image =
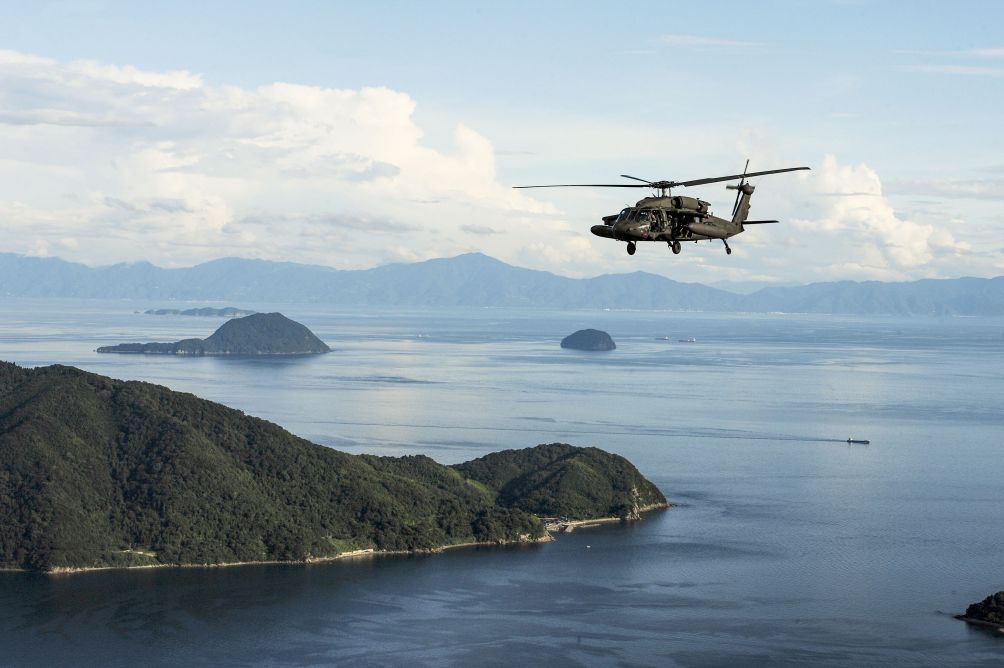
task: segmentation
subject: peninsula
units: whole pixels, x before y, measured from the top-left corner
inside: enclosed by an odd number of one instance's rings
[[[129,343],[97,348],[97,353],[165,354],[201,356],[206,355],[240,355],[244,356],[273,355],[300,355],[326,353],[332,350],[306,327],[278,313],[258,313],[233,319],[225,323],[206,339],[188,339],[170,343]]]
[[[600,450],[557,443],[495,453],[455,466],[442,465],[425,456],[387,457],[348,454],[300,439],[276,425],[213,402],[153,384],[117,380],[62,365],[27,369],[0,361],[0,568],[51,572],[99,568],[226,564],[257,562],[303,562],[373,551],[433,551],[454,545],[546,540],[545,514],[571,521],[610,517],[635,518],[646,509],[666,506],[665,496],[624,458]]]
[[[964,614],[955,616],[956,618],[973,624],[991,627],[1004,631],[1004,591],[1000,591],[987,597],[982,601],[969,605]]]

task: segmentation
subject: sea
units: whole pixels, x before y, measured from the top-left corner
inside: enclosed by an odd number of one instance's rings
[[[215,304],[281,312],[306,325],[334,349],[329,355],[283,358],[204,358],[96,354],[98,345],[208,337],[221,319],[143,314],[149,308],[206,306],[202,303],[5,299],[0,302],[0,358],[26,366],[65,364],[117,378],[152,382],[241,409],[330,448],[381,455],[424,454],[449,465],[503,449],[555,442],[602,448],[628,457],[674,504],[634,522],[574,531],[544,545],[463,548],[433,555],[374,556],[319,564],[105,571],[59,576],[0,572],[0,665],[560,666],[1004,666],[1004,634],[954,620],[968,605],[1004,587],[1004,320],[980,318],[914,318],[600,310],[346,308],[298,304]],[[562,337],[587,326],[608,331],[617,343],[615,352],[561,350]]]

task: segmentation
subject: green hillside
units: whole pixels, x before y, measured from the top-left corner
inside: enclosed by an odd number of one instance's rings
[[[504,507],[520,510],[540,516],[579,519],[606,517],[636,517],[645,508],[666,504],[666,498],[651,482],[644,478],[628,460],[595,448],[580,448],[565,444],[555,443],[524,450],[493,453],[455,467],[464,477],[481,483],[496,492],[496,502]]]
[[[544,528],[536,513],[584,518],[623,513],[662,496],[625,460],[598,450],[555,445],[499,453],[454,467],[443,466],[424,456],[389,458],[350,455],[305,441],[266,421],[191,395],[148,383],[119,381],[61,365],[28,370],[0,361],[0,567],[41,569],[152,564],[193,564],[275,560],[301,560],[332,556],[354,549],[423,550],[459,543],[527,540],[543,536]]]

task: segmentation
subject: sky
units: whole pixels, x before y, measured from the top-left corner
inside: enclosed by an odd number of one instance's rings
[[[737,286],[843,280],[902,280],[1004,275],[1004,139],[1004,3],[870,0],[726,2],[457,2],[131,3],[86,1],[0,4],[0,252],[59,257],[95,266],[140,261],[179,268],[221,257],[247,257],[357,269],[479,251],[515,265],[579,277],[643,270],[678,280]],[[643,244],[629,257],[623,243],[590,235],[589,227],[648,193],[645,189],[512,189],[515,185],[618,182],[622,173],[653,180],[685,180],[740,172],[747,158],[753,171],[806,165],[812,170],[757,178],[750,218],[778,218],[782,224],[752,228],[731,240],[731,257],[720,243],[687,244],[677,257],[663,244]],[[708,200],[719,215],[730,213],[733,196],[721,183],[674,191]]]

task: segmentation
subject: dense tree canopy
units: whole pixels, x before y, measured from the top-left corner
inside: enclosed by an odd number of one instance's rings
[[[63,366],[26,369],[0,361],[0,566],[36,569],[155,563],[183,564],[273,560],[299,560],[336,555],[354,549],[419,550],[466,542],[528,540],[545,534],[539,514],[581,518],[632,514],[638,507],[665,500],[626,460],[596,449],[557,444],[498,453],[450,468],[423,456],[395,458],[351,455],[305,441],[269,422],[191,395],[148,383],[119,381]]]

